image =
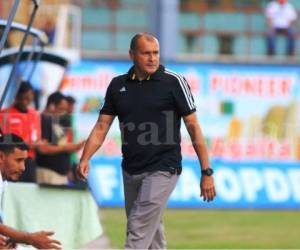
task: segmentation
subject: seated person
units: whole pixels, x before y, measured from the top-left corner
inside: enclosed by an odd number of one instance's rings
[[[276,36],[279,34],[285,35],[287,38],[287,49],[286,53],[290,56],[293,56],[295,52],[295,30],[293,27],[293,25],[297,19],[297,13],[294,7],[286,0],[274,0],[267,5],[265,12],[265,14],[269,28],[267,35],[267,49],[268,55],[274,55],[275,50],[275,46]]]
[[[25,170],[25,161],[28,155],[28,147],[22,139],[22,138],[16,135],[12,134],[5,134],[0,136],[0,195],[2,198],[3,188],[3,180],[17,181]],[[0,249],[13,249],[16,247],[16,243],[27,244],[32,246],[38,249],[60,249],[60,242],[49,237],[55,233],[52,232],[42,231],[31,233],[19,231],[12,228],[1,223],[3,222],[1,217],[0,228]],[[1,209],[2,212],[2,206]]]

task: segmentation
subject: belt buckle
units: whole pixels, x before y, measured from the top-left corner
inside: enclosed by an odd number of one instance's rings
[[[169,171],[172,175],[177,174],[177,168],[171,167],[170,166]]]

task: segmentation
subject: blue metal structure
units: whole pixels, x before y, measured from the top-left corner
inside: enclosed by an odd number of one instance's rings
[[[4,31],[0,43],[0,57],[5,43],[7,39],[8,35],[11,30],[17,30],[23,32],[24,34],[23,38],[19,47],[18,53],[14,61],[14,63],[7,82],[2,93],[0,101],[0,109],[4,102],[8,92],[11,85],[15,82],[14,92],[13,95],[14,95],[19,87],[19,84],[21,79],[16,77],[17,66],[20,60],[21,56],[23,50],[28,37],[30,35],[34,36],[33,42],[35,45],[38,44],[42,47],[47,43],[47,38],[45,34],[35,29],[31,28],[37,11],[39,6],[38,0],[32,0],[33,4],[33,9],[29,21],[28,25],[24,25],[12,22],[16,13],[21,0],[16,0],[14,3],[9,15],[8,20],[0,20],[0,27],[4,27]],[[30,61],[31,54],[28,58]]]

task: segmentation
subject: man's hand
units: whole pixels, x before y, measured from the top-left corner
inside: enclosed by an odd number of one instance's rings
[[[40,231],[35,233],[30,233],[28,236],[28,243],[38,249],[61,249],[61,243],[58,241],[50,238],[54,233],[55,232]]]
[[[0,249],[16,249],[16,243],[15,243],[11,241],[10,240],[8,237],[1,235],[0,236]]]
[[[79,178],[80,179],[84,181],[87,180],[88,173],[89,169],[89,162],[85,160],[82,160],[77,167],[77,174]]]
[[[210,176],[202,175],[201,180],[200,186],[201,190],[201,192],[200,196],[203,197],[203,200],[209,202],[213,200],[216,195],[216,192],[214,184],[213,176]]]
[[[6,245],[7,244],[7,240],[8,238],[6,236],[0,235],[0,249],[4,249],[2,247]]]

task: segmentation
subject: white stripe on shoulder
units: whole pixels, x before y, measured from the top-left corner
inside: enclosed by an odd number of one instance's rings
[[[188,84],[184,78],[184,77],[176,73],[169,70],[165,69],[165,73],[166,73],[173,76],[177,79],[180,84],[180,85],[185,97],[190,109],[192,109],[191,110],[195,108],[195,105],[193,100],[192,95],[188,86]]]
[[[184,92],[188,102],[192,108],[191,109],[195,108],[197,106],[195,106],[193,97],[187,82],[185,78],[181,75],[175,72],[168,69],[166,73],[170,73],[168,74],[175,76],[178,80],[180,84],[183,91]]]
[[[184,82],[188,93],[191,99],[192,103],[194,106],[195,107],[194,101],[190,88],[186,79],[183,75],[182,78]]]

